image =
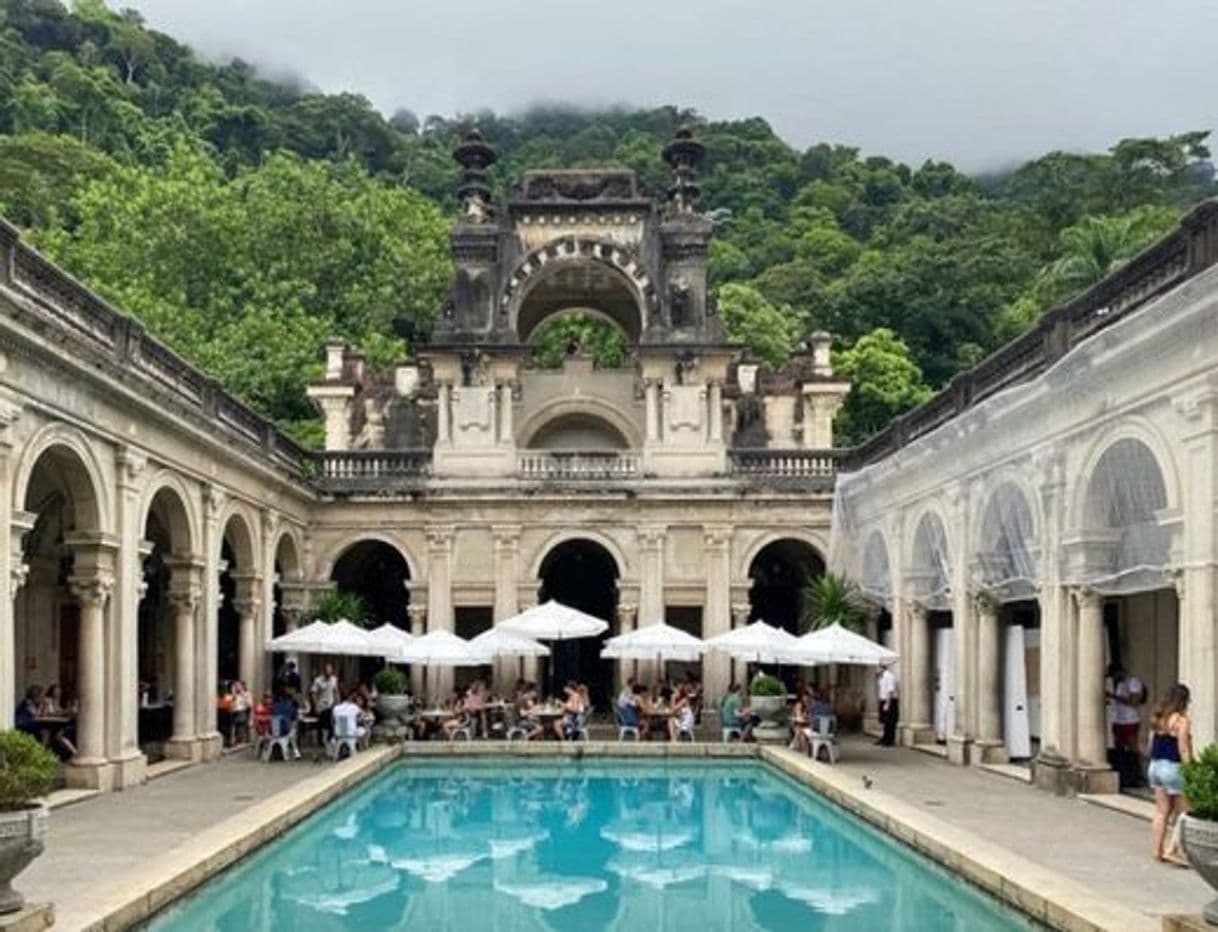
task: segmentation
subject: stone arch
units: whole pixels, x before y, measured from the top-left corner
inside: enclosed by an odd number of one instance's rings
[[[303,577],[304,567],[303,555],[304,550],[299,531],[292,527],[283,527],[275,537],[275,544],[272,558],[273,562],[270,572],[275,572],[278,566],[278,572],[283,573],[285,579],[299,579]]]
[[[567,306],[602,312],[621,328],[632,342],[638,342],[650,316],[659,306],[658,292],[647,271],[631,249],[606,239],[566,236],[554,240],[530,252],[515,266],[500,296],[499,314],[524,343],[543,321],[562,308],[538,308],[535,313],[521,314],[528,299],[543,284],[552,279],[557,271],[581,268],[609,273],[605,281],[629,294],[629,307],[619,304],[611,310],[598,307],[595,301]]]
[[[737,565],[735,579],[748,579],[750,569],[757,556],[768,546],[781,540],[788,539],[799,541],[814,550],[821,561],[825,563],[828,550],[828,542],[821,535],[800,529],[791,528],[778,531],[767,532],[756,538],[744,552],[741,560]]]
[[[599,545],[607,551],[616,564],[618,579],[623,580],[634,576],[628,572],[629,567],[627,559],[618,544],[609,536],[590,528],[559,531],[548,538],[536,551],[530,566],[529,580],[541,578],[543,564],[551,552],[561,545],[570,541],[586,540]]]
[[[874,528],[867,536],[863,552],[858,582],[859,588],[864,598],[881,606],[888,607],[891,601],[892,585],[891,563],[887,540],[882,530]]]
[[[420,573],[418,567],[409,550],[399,538],[383,532],[369,530],[367,531],[357,531],[345,537],[326,551],[318,565],[317,579],[330,580],[335,567],[341,557],[354,546],[365,541],[382,543],[396,550],[405,562],[410,580],[415,583],[425,579]]]
[[[948,596],[951,584],[951,543],[947,524],[937,503],[926,504],[917,514],[912,524],[913,533],[909,535],[910,544],[905,564],[914,597],[925,601],[929,609],[948,609]]]
[[[186,483],[178,474],[168,469],[161,469],[151,477],[145,489],[140,505],[141,529],[146,528],[150,516],[156,508],[169,536],[170,548],[173,557],[183,557],[194,555],[197,551],[200,539],[198,511],[195,497]]]
[[[1175,456],[1171,453],[1171,445],[1159,430],[1143,417],[1129,418],[1101,433],[1091,442],[1076,474],[1078,478],[1071,498],[1069,528],[1074,531],[1088,527],[1088,500],[1096,470],[1104,456],[1121,441],[1134,441],[1144,446],[1155,462],[1164,485],[1165,508],[1174,509],[1180,507],[1180,476]]]
[[[641,449],[643,442],[642,434],[634,420],[616,406],[602,399],[586,396],[578,398],[558,398],[547,402],[531,413],[521,426],[517,441],[518,447],[528,448],[539,434],[559,419],[582,415],[603,422],[621,437],[626,449]]]
[[[1026,482],[1012,472],[1003,472],[995,477],[986,496],[974,531],[971,550],[968,555],[970,573],[976,585],[1004,601],[1015,601],[1034,597],[1039,573],[1039,560],[1042,549],[1039,545],[1041,521],[1036,497]]]
[[[67,492],[72,501],[74,528],[109,532],[111,511],[108,488],[99,459],[87,436],[75,427],[55,422],[40,429],[25,446],[14,480],[13,501],[16,507],[26,508],[30,482],[36,468],[45,455],[50,455],[62,471]]]
[[[219,524],[221,533],[218,545],[223,548],[225,541],[235,554],[235,568],[245,575],[259,570],[260,553],[256,531],[258,524],[248,508],[239,503],[232,503],[226,509]]]
[[[745,569],[750,585],[749,592],[750,620],[761,620],[795,634],[800,633],[808,613],[807,585],[813,579],[824,575],[826,567],[825,550],[800,535],[779,533],[755,550]]]

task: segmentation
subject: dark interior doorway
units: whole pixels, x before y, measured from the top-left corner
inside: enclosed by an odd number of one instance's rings
[[[570,678],[587,684],[594,708],[603,712],[607,708],[613,685],[613,662],[599,658],[604,639],[616,631],[616,622],[618,569],[614,557],[602,546],[590,540],[571,540],[558,545],[546,557],[541,566],[539,600],[544,601],[552,599],[607,621],[611,630],[603,637],[551,642],[550,670],[552,674],[549,685],[557,690]]]
[[[760,620],[796,635],[801,634],[801,622],[806,610],[804,590],[809,581],[825,573],[824,559],[812,546],[798,539],[784,538],[768,544],[754,558],[748,571],[753,584],[750,590],[750,622]]]

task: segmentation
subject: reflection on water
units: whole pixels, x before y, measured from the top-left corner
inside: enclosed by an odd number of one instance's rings
[[[1027,923],[758,765],[569,764],[509,767],[461,761],[455,765],[404,765],[339,802],[151,923],[151,930],[215,930],[219,932],[380,929],[443,930],[695,930],[824,929],[999,930],[1027,928]]]

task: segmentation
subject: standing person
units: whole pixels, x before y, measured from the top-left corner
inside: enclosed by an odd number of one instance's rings
[[[339,687],[333,664],[327,663],[324,667],[322,672],[315,677],[310,688],[310,697],[313,710],[319,720],[318,724],[324,739],[328,740],[332,734],[332,711],[339,698]]]
[[[875,743],[880,746],[891,747],[895,745],[896,728],[899,716],[899,698],[897,681],[890,664],[883,664],[877,670],[877,689],[880,718],[883,728],[882,735]]]
[[[1141,721],[1140,707],[1146,700],[1144,683],[1136,676],[1128,672],[1117,662],[1109,666],[1109,675],[1112,681],[1113,692],[1109,695],[1113,702],[1112,719],[1113,744],[1116,749],[1138,754],[1139,736]]]
[[[1151,736],[1149,747],[1148,783],[1155,793],[1155,811],[1152,823],[1152,843],[1154,860],[1182,864],[1186,863],[1175,849],[1165,850],[1169,824],[1183,812],[1182,777],[1181,766],[1192,759],[1191,721],[1187,713],[1190,699],[1189,689],[1181,683],[1170,688],[1154,707],[1151,718]]]

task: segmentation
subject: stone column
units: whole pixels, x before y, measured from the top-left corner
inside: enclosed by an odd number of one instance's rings
[[[514,446],[514,387],[512,381],[504,381],[499,386],[500,428],[499,443],[505,446]]]
[[[1002,720],[1002,691],[1001,644],[998,603],[985,592],[974,595],[973,608],[976,618],[978,727],[974,763],[1005,761]]]
[[[77,719],[77,753],[67,771],[69,786],[110,789],[109,768],[105,755],[106,733],[105,611],[113,588],[113,578],[109,573],[94,571],[74,574],[69,581],[70,589],[80,605],[78,692],[79,708]]]
[[[1105,670],[1105,634],[1103,622],[1103,600],[1101,595],[1093,589],[1078,586],[1074,592],[1078,617],[1077,665],[1076,671],[1078,743],[1077,750],[1078,763],[1085,768],[1107,769]]]
[[[12,499],[12,449],[13,445],[12,428],[20,416],[20,405],[16,398],[0,397],[0,476],[3,480],[0,484],[0,587],[8,591],[0,591],[0,685],[0,725],[7,727],[14,721],[16,693],[17,670],[15,628],[15,598],[26,571],[21,548],[23,534],[13,534],[12,521],[14,506],[19,508],[25,503],[14,503]]]
[[[420,604],[410,604],[407,608],[410,624],[410,633],[416,637],[420,637],[426,633],[427,606]],[[422,698],[426,687],[424,674],[425,668],[417,664],[412,664],[410,670],[411,693],[417,698]]]
[[[736,601],[731,604],[731,625],[733,629],[748,626],[751,611],[751,604],[746,601]],[[747,690],[747,684],[743,682],[747,672],[747,664],[741,661],[732,660],[730,677],[732,681],[739,683]]]
[[[707,638],[725,633],[731,629],[730,554],[731,528],[725,525],[704,527],[704,553],[706,581],[706,594],[701,637]],[[709,651],[702,657],[704,695],[711,701],[717,701],[726,691],[731,676],[730,659],[722,651]]]
[[[625,634],[635,629],[637,620],[637,606],[629,602],[619,602],[617,609],[618,633]],[[638,677],[638,660],[618,661],[616,680],[616,689],[620,691],[629,677]]]
[[[187,558],[169,561],[171,572],[168,600],[174,617],[175,655],[173,735],[166,749],[167,756],[193,760],[200,756],[200,752],[195,714],[197,699],[195,674],[196,664],[196,613],[202,601],[202,562]]]
[[[257,648],[258,631],[262,608],[262,578],[253,574],[239,574],[235,579],[236,588],[232,605],[238,616],[238,676],[248,689],[253,690],[264,688],[266,684],[259,682],[260,654]]]
[[[723,437],[723,417],[722,380],[716,379],[711,381],[709,388],[709,439],[712,444],[722,443]]]
[[[197,755],[203,759],[216,759],[222,754],[223,740],[218,728],[218,714],[214,698],[219,681],[218,647],[219,643],[219,614],[223,599],[219,578],[228,566],[221,558],[223,530],[219,521],[228,496],[213,483],[205,483],[202,489],[203,513],[201,575],[199,581],[199,615],[194,626],[194,722],[193,733],[198,740]]]
[[[440,382],[438,386],[437,409],[437,443],[451,444],[452,440],[451,429],[450,399],[451,387],[448,382]]]
[[[659,389],[659,379],[644,379],[646,422],[646,439],[648,443],[656,443],[660,440]]]
[[[427,527],[428,547],[428,632],[437,630],[454,631],[454,616],[451,595],[451,563],[454,529],[451,525],[432,525]],[[432,668],[428,689],[443,696],[452,690],[453,679],[452,668]]]
[[[519,549],[521,529],[520,525],[493,525],[495,586],[494,595],[494,624],[517,614],[518,601]],[[507,657],[497,659],[495,665],[495,688],[502,694],[507,695],[517,677],[521,675],[522,665],[520,658]]]
[[[908,708],[907,723],[904,727],[903,742],[910,745],[917,743],[933,732],[930,704],[931,700],[930,634],[927,608],[909,599],[906,604],[909,659],[909,687],[901,686],[900,701],[903,706]]]
[[[649,626],[665,620],[664,607],[664,544],[666,529],[663,525],[648,525],[639,528],[639,538],[641,565],[638,625]],[[639,667],[639,675],[653,682],[658,675],[655,661],[641,661]]]

